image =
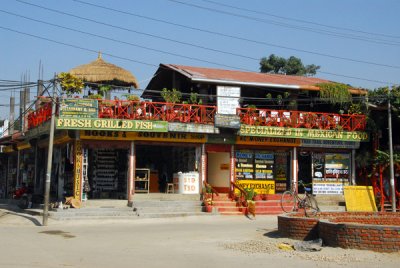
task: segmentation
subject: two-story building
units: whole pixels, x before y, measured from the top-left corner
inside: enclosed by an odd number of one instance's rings
[[[266,195],[283,192],[299,180],[312,183],[314,194],[342,194],[344,185],[355,183],[355,153],[361,142],[368,141],[368,135],[365,131],[366,119],[362,114],[340,114],[330,105],[318,101],[319,84],[331,82],[317,78],[247,72],[165,64],[161,65],[143,93],[141,100],[98,100],[86,98],[58,98],[56,114],[52,180],[52,198],[61,198],[65,194],[72,195],[77,199],[108,198],[132,200],[134,193],[166,192],[168,183],[174,183],[174,193],[199,194],[205,181],[221,192],[233,192],[232,182],[255,189],[257,193]],[[20,174],[27,174],[25,178],[18,178],[11,183],[26,182],[33,185],[37,192],[42,191],[45,171],[43,164],[46,158],[51,110],[50,101],[28,115],[28,131],[12,146],[8,148],[9,152],[21,151],[19,160]],[[175,89],[182,94],[181,102],[169,103],[164,100],[161,93],[165,89]],[[365,91],[358,89],[348,89],[354,95],[364,95]]]

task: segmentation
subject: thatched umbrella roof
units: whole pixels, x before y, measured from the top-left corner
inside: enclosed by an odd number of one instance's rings
[[[105,83],[114,85],[119,86],[132,86],[138,89],[139,85],[136,79],[132,73],[122,68],[110,63],[104,61],[101,56],[101,53],[99,53],[98,58],[90,63],[78,66],[70,70],[69,73],[83,80],[84,81],[98,83]]]

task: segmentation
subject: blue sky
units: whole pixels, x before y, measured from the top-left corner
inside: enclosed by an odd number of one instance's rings
[[[394,0],[379,1],[371,0],[337,0],[333,1],[311,0],[284,0],[280,1],[258,0],[241,1],[237,0],[131,0],[80,0],[82,1],[131,13],[136,16],[87,5],[73,0],[56,1],[44,0],[3,0],[0,9],[0,80],[19,80],[26,72],[32,82],[38,79],[39,61],[44,67],[44,79],[51,79],[56,74],[96,59],[98,50],[103,52],[103,59],[131,71],[137,78],[141,88],[145,88],[160,63],[170,63],[195,66],[259,71],[259,59],[272,53],[286,58],[293,55],[302,59],[304,64],[315,64],[321,67],[318,77],[371,89],[400,82],[400,31],[398,27],[398,14],[400,10],[400,1]],[[26,4],[33,4],[97,21],[96,23]],[[0,104],[7,104],[11,94],[20,95],[9,91],[0,91]],[[80,49],[50,42],[39,38],[44,38],[84,48]],[[52,26],[47,23],[70,27],[73,31]],[[0,108],[2,116],[8,113],[8,107]],[[43,21],[48,24],[33,21],[20,16]],[[37,37],[27,36],[13,31],[26,33]],[[94,34],[105,38],[95,37],[81,32]],[[199,8],[192,5],[208,8]]]

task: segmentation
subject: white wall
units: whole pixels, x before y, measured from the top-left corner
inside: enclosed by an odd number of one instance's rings
[[[230,187],[230,154],[227,152],[209,152],[207,161],[208,171],[207,175],[208,183],[215,187]]]

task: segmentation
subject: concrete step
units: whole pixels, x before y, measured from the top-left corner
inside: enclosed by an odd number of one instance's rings
[[[134,211],[135,211],[138,213],[143,213],[143,212],[147,213],[151,213],[164,212],[162,213],[169,212],[177,212],[196,211],[202,211],[202,207],[204,206],[199,205],[198,206],[188,207],[182,207],[178,206],[174,207],[173,206],[157,207],[134,207]]]
[[[197,216],[202,216],[213,215],[212,213],[208,213],[199,211],[200,212],[177,212],[159,213],[140,213],[136,215],[140,218],[165,218],[178,217]]]
[[[149,200],[170,201],[185,201],[183,200],[190,201],[199,201],[200,199],[200,194],[174,194],[154,193],[145,194],[141,193],[138,193],[133,196],[133,201],[142,200]]]
[[[180,207],[185,208],[196,207],[201,206],[202,202],[200,201],[172,201],[162,200],[164,201],[156,200],[143,200],[137,201],[139,200],[134,200],[132,206],[135,207],[157,207],[161,208],[170,207]]]
[[[213,206],[218,207],[225,207],[236,206],[236,202],[228,201],[213,201]]]
[[[229,216],[238,216],[238,215],[242,216],[246,214],[245,210],[241,211],[230,211],[220,212],[220,215]]]

